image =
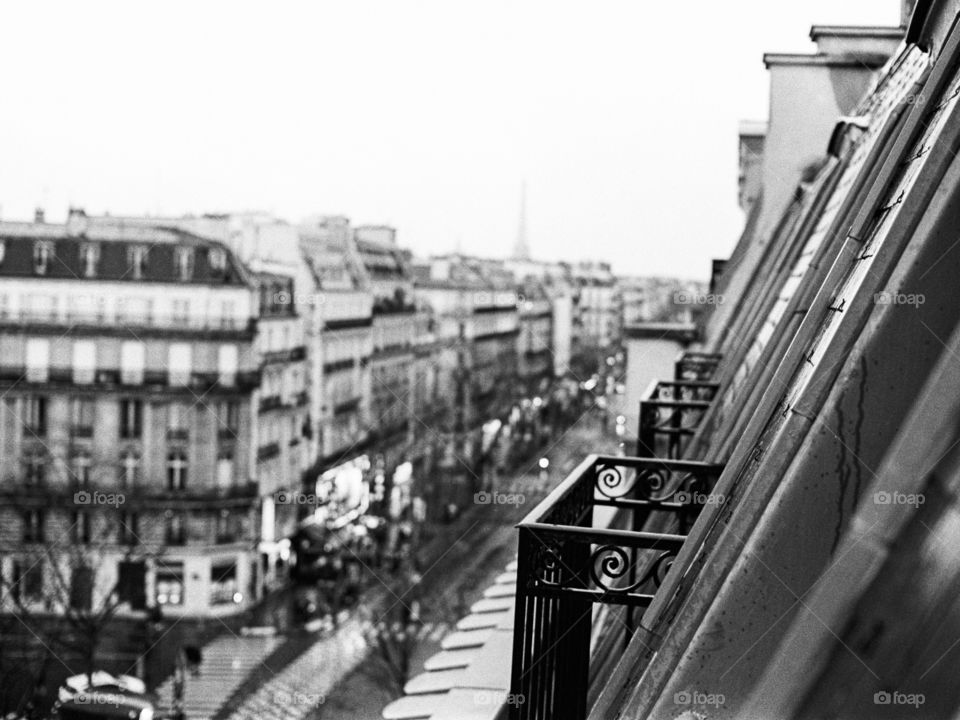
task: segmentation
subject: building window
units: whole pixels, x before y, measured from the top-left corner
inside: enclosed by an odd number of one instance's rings
[[[46,465],[44,457],[39,453],[35,453],[26,457],[24,461],[25,479],[27,484],[36,487],[42,486],[45,479],[45,469]]]
[[[232,450],[226,449],[219,452],[217,464],[217,486],[223,488],[233,486],[233,479],[234,459]]]
[[[224,250],[220,248],[210,248],[209,253],[209,263],[212,270],[218,273],[222,273],[226,268],[226,254]]]
[[[145,246],[133,246],[128,249],[128,259],[129,269],[128,271],[133,279],[143,279],[146,274],[148,255],[148,248]]]
[[[46,275],[53,258],[54,250],[54,244],[50,241],[39,241],[34,244],[33,252],[34,268],[35,273],[39,275]]]
[[[177,247],[175,250],[175,261],[179,278],[182,281],[188,281],[192,279],[193,275],[193,269],[194,253],[193,248],[185,247]]]
[[[168,404],[167,431],[167,436],[169,440],[187,440],[189,437],[189,430],[191,423],[191,406],[184,403],[176,402]]]
[[[70,596],[69,600],[71,609],[88,610],[92,607],[92,601],[94,578],[94,571],[90,567],[81,565],[73,568],[71,573],[70,588]]]
[[[121,560],[118,565],[117,593],[119,601],[129,603],[131,610],[146,610],[146,563],[142,560]]]
[[[49,375],[50,349],[50,343],[47,339],[29,338],[26,343],[26,380],[29,382],[47,382]]]
[[[223,509],[220,512],[216,519],[215,537],[217,543],[222,544],[235,542],[238,536],[236,523],[236,519],[229,510]]]
[[[137,385],[143,383],[145,363],[145,348],[143,343],[138,341],[124,341],[121,347],[121,383],[127,385]]]
[[[13,587],[18,601],[24,603],[41,601],[44,595],[44,565],[42,559],[36,562],[23,560],[15,560],[13,572]]]
[[[44,534],[45,515],[43,510],[39,509],[32,509],[24,512],[23,521],[23,541],[26,543],[42,543],[45,541]]]
[[[89,512],[73,512],[71,532],[73,542],[79,544],[89,544],[91,540],[91,516]]]
[[[139,544],[139,517],[137,513],[123,513],[118,517],[117,540],[120,545],[134,546]]]
[[[184,516],[168,511],[165,518],[165,541],[167,545],[184,545],[186,538]]]
[[[157,605],[182,605],[184,601],[183,563],[177,562],[164,562],[157,568],[155,581],[156,595],[155,599]]]
[[[88,384],[93,382],[95,378],[96,362],[96,345],[94,341],[83,340],[73,342],[73,362],[72,367],[74,384]]]
[[[84,488],[89,486],[91,477],[91,458],[89,453],[81,452],[73,456],[71,470],[74,482],[79,486]]]
[[[96,276],[97,270],[97,265],[99,258],[99,246],[94,243],[83,243],[80,248],[80,256],[83,276],[87,278],[92,278]]]
[[[82,397],[74,397],[71,401],[71,437],[92,437],[95,422],[95,403],[93,399]]]
[[[190,309],[190,301],[187,299],[174,299],[172,302],[172,319],[175,324],[185,324],[189,321]]]
[[[236,345],[221,345],[218,349],[218,381],[221,385],[230,386],[235,384],[236,375],[238,367],[238,353]]]
[[[179,450],[173,450],[168,455],[167,469],[168,485],[168,490],[182,490],[186,489],[188,464],[185,451]]]
[[[224,401],[217,404],[217,417],[219,433],[222,437],[231,438],[236,438],[239,432],[239,422],[240,410],[239,403],[232,401]]]
[[[183,386],[189,385],[192,368],[192,349],[190,345],[186,343],[173,343],[169,346],[168,353],[168,365],[169,381],[170,385]]]
[[[210,580],[211,594],[210,601],[211,605],[238,603],[242,601],[242,596],[239,591],[237,580],[237,565],[235,561],[226,563],[219,563],[211,566],[211,576]]]
[[[46,396],[30,395],[23,398],[23,409],[24,413],[22,419],[25,430],[34,436],[41,437],[45,435],[46,431],[47,400]]]
[[[139,485],[140,479],[140,459],[132,450],[128,450],[122,455],[120,465],[120,475],[119,477],[121,486],[126,489],[134,489]]]
[[[137,439],[141,437],[142,429],[142,401],[137,399],[125,399],[120,401],[120,435],[121,439]]]

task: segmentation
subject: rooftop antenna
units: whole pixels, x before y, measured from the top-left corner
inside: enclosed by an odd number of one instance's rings
[[[527,239],[526,216],[526,182],[524,179],[521,186],[521,196],[519,220],[518,231],[513,253],[514,259],[521,260],[530,260],[530,253]]]

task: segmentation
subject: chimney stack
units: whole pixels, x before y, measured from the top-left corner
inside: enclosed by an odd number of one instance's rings
[[[45,212],[43,208],[37,207],[35,210],[34,219],[34,223],[41,224],[45,223]]]

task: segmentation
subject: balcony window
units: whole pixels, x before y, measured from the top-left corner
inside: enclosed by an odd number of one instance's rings
[[[221,345],[218,349],[218,381],[221,385],[228,386],[233,386],[235,382],[238,365],[238,353],[236,345]]]
[[[97,272],[97,265],[99,258],[99,246],[94,243],[83,243],[80,248],[80,257],[83,276],[87,278],[92,278],[96,276]]]
[[[236,542],[238,535],[236,517],[228,510],[225,509],[220,511],[216,519],[215,537],[217,543],[222,544]]]
[[[227,488],[232,486],[234,482],[234,459],[232,450],[221,450],[218,456],[217,467],[217,485],[221,488]]]
[[[191,280],[193,276],[194,260],[194,252],[193,248],[185,247],[177,247],[175,250],[175,261],[179,278],[182,282]]]
[[[45,514],[43,510],[39,509],[32,509],[24,512],[23,519],[23,542],[29,544],[45,542]]]
[[[50,345],[49,341],[45,339],[32,338],[27,340],[26,347],[26,380],[29,382],[47,382],[49,375],[50,351]]]
[[[191,407],[184,403],[177,402],[168,404],[167,431],[168,440],[187,440],[189,437],[189,430],[191,423]]]
[[[34,244],[33,252],[34,272],[38,275],[47,275],[54,254],[54,244],[50,241],[39,241]]]
[[[140,458],[132,450],[128,450],[122,455],[119,470],[119,474],[120,485],[126,489],[134,489],[140,484]]]
[[[181,325],[189,323],[190,313],[190,301],[187,299],[174,299],[172,302],[172,320],[174,324]]]
[[[73,342],[73,359],[72,363],[73,377],[74,384],[88,384],[94,382],[96,367],[96,345],[94,341],[83,340]]]
[[[70,595],[69,600],[71,608],[81,610],[88,610],[92,607],[92,602],[94,579],[94,573],[93,569],[87,566],[82,565],[73,568],[70,580]]]
[[[45,478],[45,471],[46,463],[44,457],[38,453],[27,456],[24,460],[24,476],[27,484],[34,487],[39,487],[43,485]]]
[[[174,343],[169,346],[168,355],[168,363],[169,381],[171,385],[184,386],[189,385],[192,369],[192,349],[190,345],[186,343]]]
[[[26,433],[35,437],[43,437],[46,433],[47,400],[46,396],[30,395],[23,398],[23,416],[22,421]]]
[[[178,546],[185,544],[186,537],[184,517],[171,511],[167,511],[165,518],[165,544],[170,545]]]
[[[42,560],[36,562],[24,560],[18,560],[14,562],[13,575],[13,587],[17,600],[24,603],[41,601],[44,596],[44,564]]]
[[[167,467],[168,489],[173,491],[186,489],[187,479],[188,463],[186,453],[181,450],[175,450],[168,453]]]
[[[145,348],[143,343],[138,341],[124,341],[121,347],[121,382],[126,385],[138,385],[143,383],[145,363]]]
[[[239,425],[240,407],[238,403],[233,401],[220,402],[217,406],[217,418],[220,438],[235,439],[239,432]]]
[[[92,436],[95,423],[95,404],[93,399],[82,397],[74,397],[71,401],[70,414],[71,412],[71,436],[75,438],[90,437]]]
[[[135,399],[125,399],[120,401],[120,435],[121,439],[140,439],[142,431],[142,401]]]
[[[130,278],[136,280],[143,279],[146,275],[148,256],[148,247],[144,246],[133,246],[128,249],[128,274]]]
[[[91,540],[91,513],[78,511],[73,513],[71,528],[71,533],[72,541],[76,544],[89,544]]]
[[[83,452],[77,454],[72,458],[71,467],[72,479],[79,487],[88,487],[90,483],[92,462],[89,453]]]
[[[237,603],[243,601],[239,589],[237,579],[237,564],[233,562],[212,565],[210,582],[211,590],[210,604],[215,605]]]
[[[123,513],[118,517],[117,538],[117,542],[122,545],[133,546],[139,544],[139,515],[136,513]]]
[[[158,563],[155,580],[156,595],[155,600],[157,605],[182,605],[184,601],[183,562],[169,562]]]

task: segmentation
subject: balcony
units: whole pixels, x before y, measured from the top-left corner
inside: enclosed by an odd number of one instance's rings
[[[198,334],[214,336],[237,335],[252,336],[256,326],[256,319],[209,316],[189,316],[159,313],[111,313],[67,308],[61,311],[55,310],[38,311],[23,309],[18,311],[6,310],[0,313],[0,326],[47,325],[64,325],[81,329],[94,328],[100,332],[121,332],[126,335],[129,329],[136,329],[138,336],[150,331],[173,332],[179,335]]]
[[[140,484],[133,487],[126,487],[110,485],[82,487],[76,483],[28,482],[24,480],[0,483],[0,500],[16,507],[72,507],[76,505],[74,495],[81,490],[109,495],[123,495],[123,508],[130,510],[161,510],[170,509],[193,510],[216,510],[234,507],[246,507],[258,498],[258,484],[253,482],[222,487],[216,486],[191,487],[181,490],[172,490]]]
[[[510,695],[526,698],[523,704],[510,706],[511,720],[561,716],[573,720],[585,719],[591,666],[591,637],[600,616],[592,611],[601,604],[621,606],[622,617],[605,625],[608,637],[623,631],[622,640],[625,645],[637,626],[636,610],[648,608],[685,540],[686,535],[719,478],[724,466],[710,463],[630,457],[590,455],[518,525],[518,563]],[[644,532],[639,529],[656,516],[660,527],[670,527],[673,532]]]
[[[721,359],[723,354],[690,351],[682,353],[675,365],[675,380],[680,381],[707,381],[712,378]]]
[[[647,457],[661,457],[677,459],[683,456],[688,441],[695,433],[719,388],[719,383],[697,380],[677,380],[673,381],[654,381],[644,395],[640,403],[640,423],[638,441],[638,454]]]
[[[75,387],[79,384],[85,386],[104,388],[148,387],[153,388],[169,387],[174,390],[190,388],[204,392],[217,390],[224,391],[248,391],[259,386],[260,376],[259,371],[247,371],[224,375],[214,372],[195,372],[181,376],[172,375],[167,371],[151,370],[122,371],[118,369],[98,369],[90,375],[90,382],[78,383],[72,370],[68,368],[51,368],[44,374],[30,374],[25,365],[2,365],[0,369],[0,386],[18,384],[42,385],[48,387]]]

